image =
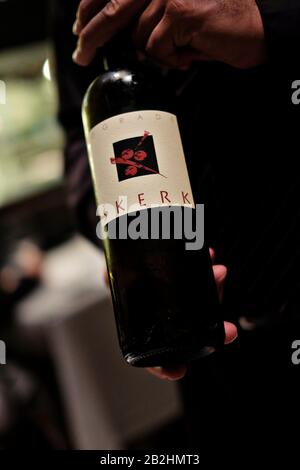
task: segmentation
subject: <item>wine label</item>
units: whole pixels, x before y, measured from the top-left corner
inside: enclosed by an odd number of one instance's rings
[[[88,137],[88,146],[90,162],[98,206],[98,214],[101,218],[102,223],[107,223],[117,217],[151,207],[170,206],[180,206],[195,207],[182,144],[176,116],[169,113],[151,110],[126,113],[110,118],[94,127]]]

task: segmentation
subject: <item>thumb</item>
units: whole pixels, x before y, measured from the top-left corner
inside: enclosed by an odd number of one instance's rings
[[[224,292],[224,287],[225,281],[227,274],[227,270],[226,266],[222,265],[214,265],[213,268],[214,275],[218,291],[219,298],[220,302],[222,301]]]

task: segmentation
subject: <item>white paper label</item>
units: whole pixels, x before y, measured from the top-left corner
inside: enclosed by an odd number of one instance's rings
[[[158,111],[141,111],[122,114],[108,119],[98,124],[92,129],[88,138],[89,155],[98,206],[101,206],[100,213],[101,219],[106,218],[105,223],[109,222],[116,217],[147,208],[165,206],[180,206],[195,207],[183,149],[176,116],[169,113]]]

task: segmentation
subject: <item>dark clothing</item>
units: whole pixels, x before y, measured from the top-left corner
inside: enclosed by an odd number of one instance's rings
[[[288,65],[296,70],[299,65],[297,57],[299,50],[299,40],[300,34],[299,30],[300,20],[300,6],[298,0],[256,0],[261,13],[264,25],[265,32],[270,55],[270,60],[275,63]]]
[[[299,276],[296,269],[299,262],[299,180],[296,142],[300,109],[291,102],[291,83],[299,77],[300,61],[297,50],[300,45],[300,2],[296,0],[259,0],[258,4],[262,13],[269,50],[269,63],[256,69],[241,71],[222,64],[200,63],[188,72],[168,72],[169,87],[176,93],[176,111],[180,122],[195,198],[206,205],[206,238],[217,251],[218,261],[228,265],[228,274],[224,302],[225,319],[237,321],[240,316],[252,317],[257,327],[254,332],[242,333],[238,346],[229,347],[224,354],[218,354],[206,361],[193,363],[183,387],[190,413],[193,444],[197,444],[200,434],[206,434],[207,441],[211,438],[196,425],[199,420],[203,420],[203,429],[222,428],[224,424],[224,401],[236,411],[237,432],[233,436],[243,436],[256,418],[264,421],[262,428],[268,433],[274,424],[268,420],[275,399],[279,415],[283,414],[294,384],[299,380],[300,369],[290,363],[292,340],[300,339]],[[72,63],[71,55],[77,43],[71,32],[78,0],[63,2],[57,1],[54,36],[57,60],[57,74],[60,99],[60,120],[66,132],[66,175],[70,190],[70,201],[77,212],[79,222],[85,234],[95,240],[95,205],[82,128],[80,112],[82,97],[90,81],[103,70],[99,56],[90,67],[82,69]],[[286,432],[278,426],[278,434]],[[269,364],[270,355],[275,359]]]

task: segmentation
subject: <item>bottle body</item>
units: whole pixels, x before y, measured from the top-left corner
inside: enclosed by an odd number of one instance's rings
[[[186,361],[206,355],[222,345],[224,338],[224,329],[220,317],[218,297],[208,247],[204,246],[197,249],[187,249],[186,220],[194,222],[197,212],[191,189],[176,117],[160,105],[162,90],[152,83],[147,87],[137,75],[129,71],[121,70],[103,75],[93,83],[87,93],[83,108],[83,117],[91,167],[101,223],[101,235],[105,252],[120,344],[125,358],[130,365],[146,367]]]

